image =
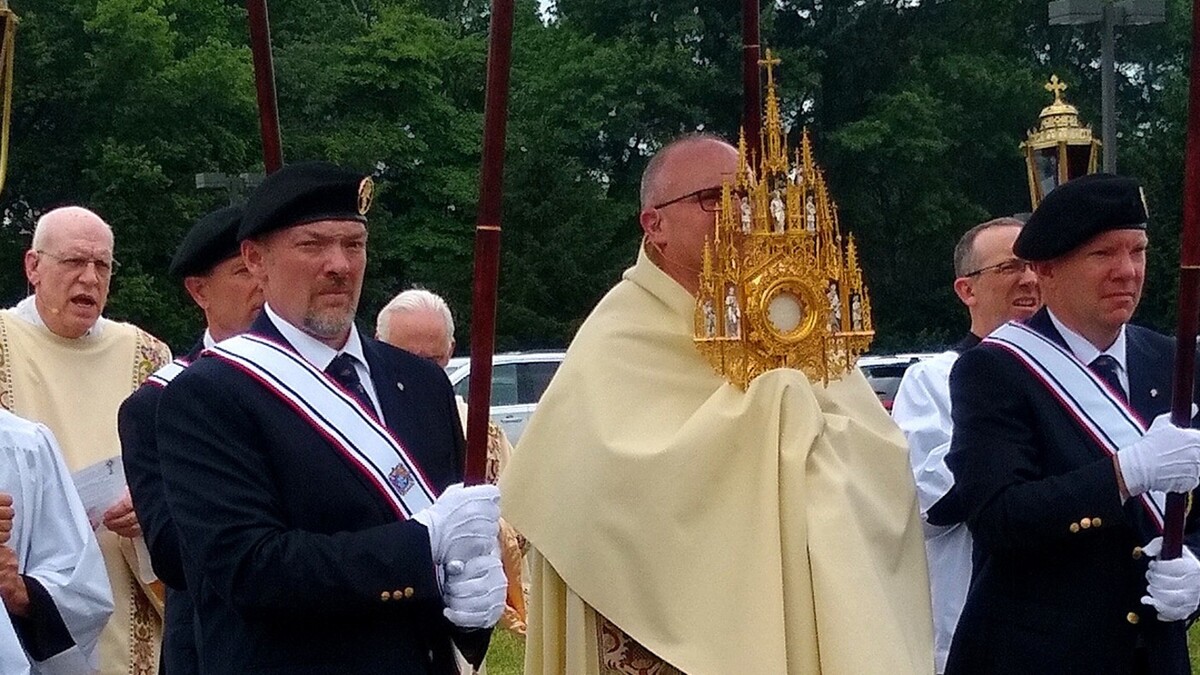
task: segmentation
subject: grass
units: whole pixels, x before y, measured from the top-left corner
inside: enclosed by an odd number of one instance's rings
[[[487,675],[522,675],[523,669],[525,643],[523,638],[507,630],[498,629],[494,632],[485,661],[485,668]]]
[[[1189,632],[1189,637],[1188,641],[1190,657],[1191,669],[1193,673],[1200,673],[1200,622],[1194,624]]]

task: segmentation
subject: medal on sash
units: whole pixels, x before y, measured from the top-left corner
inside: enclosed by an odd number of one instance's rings
[[[402,445],[373,413],[364,409],[359,402],[326,374],[305,360],[291,348],[258,335],[244,334],[222,341],[206,352],[232,365],[257,381],[291,408],[360,472],[392,506],[396,513],[406,519],[431,505],[436,497],[426,478]]]

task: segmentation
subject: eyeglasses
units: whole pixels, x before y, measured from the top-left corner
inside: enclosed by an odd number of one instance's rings
[[[656,209],[660,209],[670,205],[688,200],[695,199],[702,211],[713,213],[718,211],[721,203],[722,187],[709,187],[700,189],[662,203],[652,206]]]
[[[102,278],[110,277],[119,267],[119,263],[114,259],[107,259],[76,257],[65,257],[42,250],[35,250],[40,255],[44,255],[55,260],[73,272],[80,273],[86,270],[89,265],[94,265],[97,275]]]
[[[1032,267],[1032,262],[1018,258],[1011,258],[1011,259],[992,265],[985,267],[963,275],[965,277],[973,277],[981,275],[989,271],[995,271],[1004,276],[1009,276],[1021,274]]]

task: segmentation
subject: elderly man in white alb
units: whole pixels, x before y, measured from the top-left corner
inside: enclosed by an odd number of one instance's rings
[[[6,611],[0,615],[0,671],[7,675],[30,673],[80,674],[94,672],[96,642],[113,609],[112,596],[101,552],[50,429],[0,410],[0,444],[5,450],[0,456],[0,598]]]
[[[46,425],[60,443],[67,468],[73,472],[111,460],[120,466],[117,412],[119,405],[147,376],[171,360],[167,346],[135,325],[102,318],[115,264],[113,230],[99,215],[79,206],[53,209],[39,218],[23,265],[34,294],[0,315],[0,404],[19,416]],[[106,675],[150,675],[157,672],[162,620],[150,586],[141,584],[133,541],[141,534],[127,489],[103,514],[97,535],[113,590],[114,612],[100,638],[98,653],[100,672]]]
[[[429,360],[443,368],[447,366],[455,348],[453,315],[446,301],[436,294],[424,289],[414,287],[398,294],[379,313],[376,325],[376,338]],[[526,610],[522,568],[523,564],[523,541],[513,528],[501,518],[500,529],[501,557],[508,582],[505,611],[498,625],[522,635],[526,632]],[[488,482],[495,484],[511,457],[512,447],[502,428],[489,420],[486,477]],[[467,406],[461,397],[456,397],[460,418],[465,430],[467,419]]]

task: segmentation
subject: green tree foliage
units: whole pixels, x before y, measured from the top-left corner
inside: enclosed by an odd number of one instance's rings
[[[1050,97],[1040,86],[1054,72],[1072,85],[1067,97],[1099,129],[1098,28],[1047,26],[1045,0],[781,0],[763,4],[763,42],[781,55],[780,90],[793,144],[807,125],[841,211],[843,227],[857,234],[874,300],[880,350],[929,347],[952,340],[967,323],[952,293],[950,251],[961,232],[986,218],[1029,210],[1020,142]],[[0,240],[0,302],[11,303],[27,291],[19,264],[36,215],[55,205],[78,202],[96,209],[114,225],[122,268],[114,283],[110,314],[139,322],[182,349],[200,328],[199,316],[164,270],[179,238],[193,220],[229,197],[193,186],[196,172],[252,173],[263,168],[243,3],[170,0],[13,0],[20,15],[12,153]],[[518,1],[506,165],[498,348],[560,347],[637,252],[638,179],[649,154],[679,133],[703,129],[736,138],[740,112],[740,3],[630,0]],[[416,283],[446,295],[459,318],[459,345],[468,344],[474,214],[477,197],[488,14],[486,0],[274,0],[270,6],[285,158],[328,159],[372,172],[380,185],[372,218],[368,278],[360,314],[365,324],[394,292]],[[1145,181],[1153,216],[1151,267],[1140,320],[1164,328],[1173,315],[1186,99],[1189,2],[1168,0],[1168,23],[1118,31],[1120,169]]]

